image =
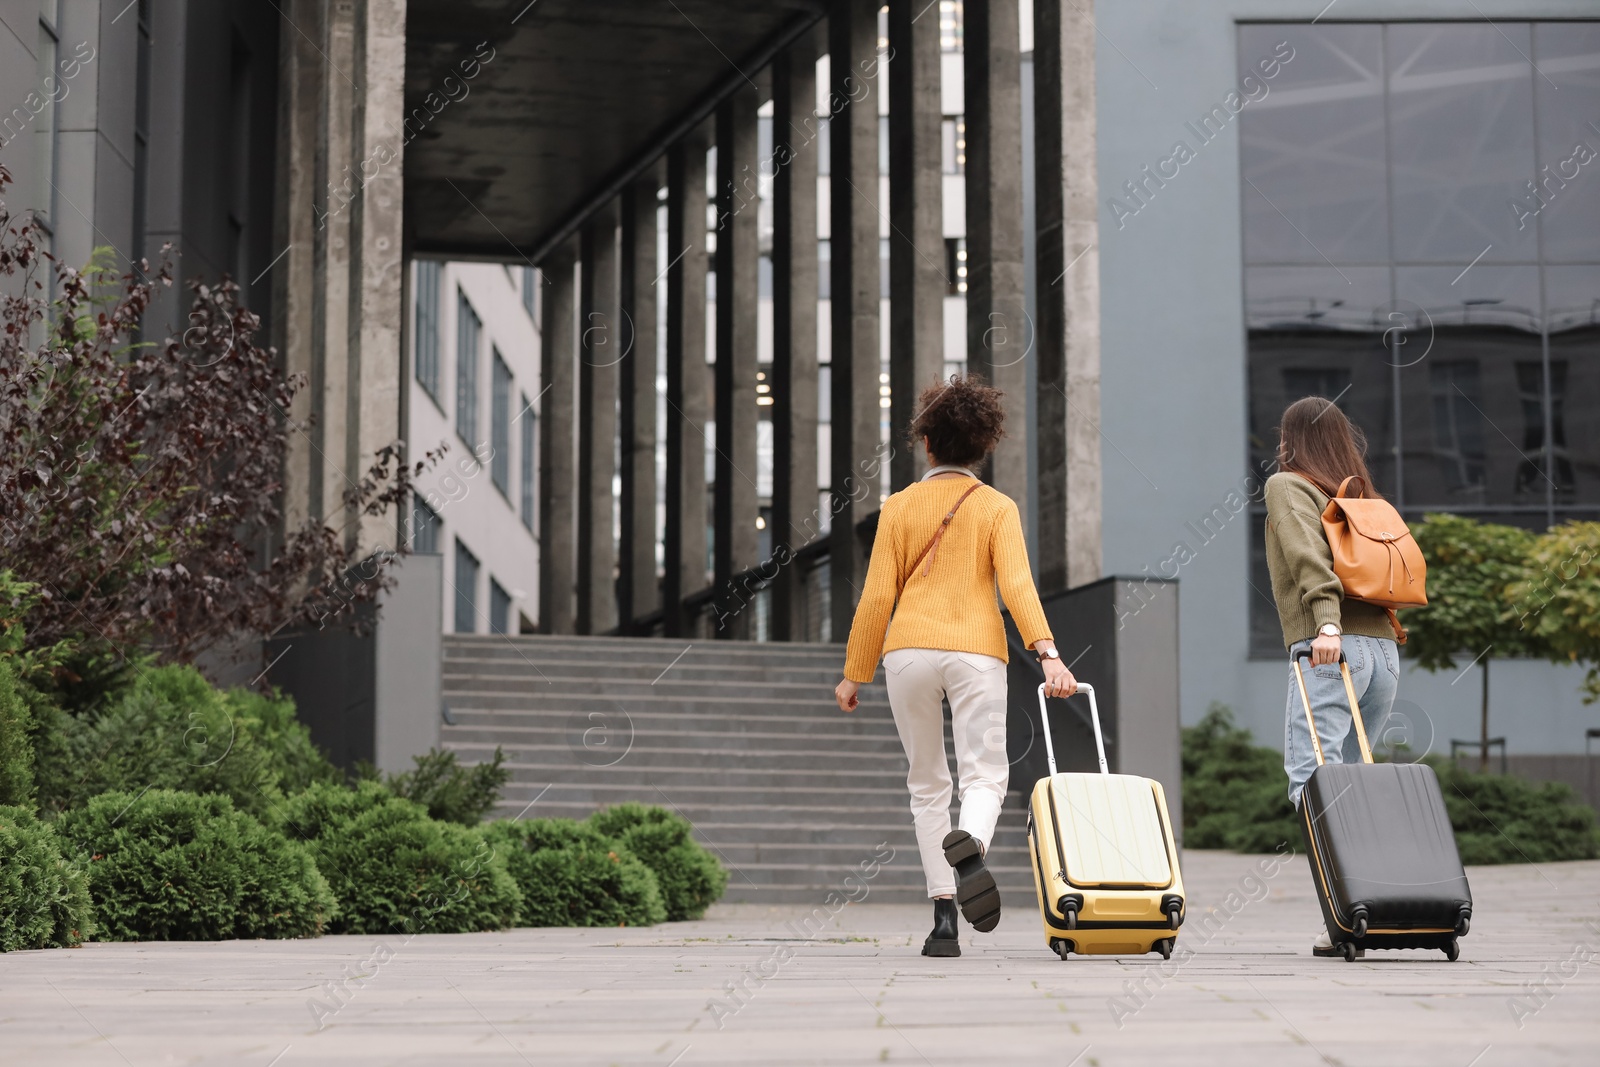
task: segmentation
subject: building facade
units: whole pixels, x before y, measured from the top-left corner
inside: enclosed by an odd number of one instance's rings
[[[532,268],[417,259],[410,264],[409,348],[411,369],[405,436],[412,456],[439,452],[437,464],[417,477],[417,493],[409,520],[412,551],[442,556],[444,590],[442,632],[506,634],[534,632],[537,624],[537,453],[539,378],[536,275]]]
[[[1600,513],[1600,267],[1600,187],[1590,163],[1600,143],[1600,23],[1591,4],[1558,2],[1491,5],[1438,0],[1322,5],[1259,0],[1209,5],[1098,4],[1105,568],[1112,573],[1180,578],[1183,716],[1192,723],[1213,700],[1228,704],[1262,741],[1281,741],[1287,675],[1263,563],[1260,483],[1271,468],[1278,414],[1302,394],[1330,396],[1366,431],[1377,486],[1413,521],[1436,509],[1535,529]],[[1600,713],[1579,698],[1580,669],[1504,659],[1491,672],[1491,731],[1515,754],[1579,754]],[[1463,655],[1460,673],[1429,674],[1405,662],[1390,740],[1449,755],[1452,740],[1477,740],[1479,672]]]

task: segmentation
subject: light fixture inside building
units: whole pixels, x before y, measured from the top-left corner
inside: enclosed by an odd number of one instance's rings
[[[763,516],[757,516],[756,521],[756,527],[758,530],[762,530],[766,529],[766,522]]]

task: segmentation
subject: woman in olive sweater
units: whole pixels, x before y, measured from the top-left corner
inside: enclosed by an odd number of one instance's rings
[[[1333,403],[1321,397],[1307,397],[1289,406],[1281,419],[1277,472],[1265,485],[1267,562],[1284,641],[1291,657],[1308,648],[1312,659],[1304,678],[1325,759],[1333,763],[1361,761],[1360,749],[1338,663],[1341,652],[1348,665],[1364,721],[1381,721],[1388,713],[1396,696],[1399,668],[1395,626],[1385,608],[1345,598],[1321,522],[1321,513],[1346,477],[1359,476],[1370,487],[1364,436]],[[1298,808],[1301,792],[1317,763],[1298,685],[1291,664],[1286,715],[1284,758],[1290,802]],[[1337,955],[1324,928],[1313,947],[1315,955]]]
[[[1004,433],[1001,394],[975,378],[954,378],[922,392],[909,437],[927,450],[929,469],[922,480],[892,495],[882,508],[866,579],[850,633],[843,679],[834,693],[842,711],[857,708],[859,686],[872,681],[881,656],[892,713],[909,762],[907,781],[915,829],[935,918],[923,955],[960,956],[954,894],[966,919],[979,931],[993,930],[1000,918],[999,893],[983,862],[1006,791],[1009,769],[1006,747],[1006,635],[996,599],[997,586],[1027,646],[1039,654],[1050,696],[1071,696],[1077,685],[1056,651],[1033,581],[1016,504],[1006,495],[982,483],[975,472]],[[950,827],[951,781],[943,737],[942,700],[949,701],[960,782],[960,827]]]

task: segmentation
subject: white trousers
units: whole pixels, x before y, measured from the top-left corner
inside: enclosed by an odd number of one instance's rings
[[[952,783],[944,741],[942,699],[949,699],[961,801],[959,827],[989,848],[1008,783],[1009,769],[1006,745],[1007,672],[1004,661],[988,655],[930,649],[898,649],[884,656],[885,679],[892,712],[909,764],[907,779],[912,813],[930,898],[955,893],[955,873],[945,860],[941,843],[950,830]]]

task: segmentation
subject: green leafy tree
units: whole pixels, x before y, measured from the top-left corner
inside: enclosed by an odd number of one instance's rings
[[[1586,703],[1600,699],[1600,522],[1573,522],[1555,526],[1532,542],[1529,572],[1511,589],[1514,620],[1539,643],[1539,651],[1554,661],[1586,664]]]
[[[1449,514],[1429,514],[1412,532],[1428,563],[1428,606],[1407,610],[1404,621],[1408,632],[1406,653],[1428,671],[1455,670],[1457,657],[1481,663],[1480,717],[1480,771],[1488,768],[1490,726],[1490,669],[1492,657],[1540,655],[1544,648],[1536,633],[1520,623],[1512,592],[1526,578],[1536,535],[1516,527],[1485,523]]]

